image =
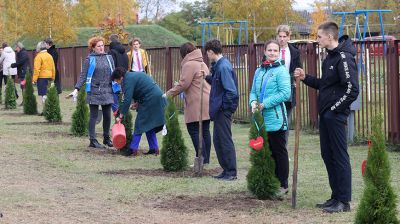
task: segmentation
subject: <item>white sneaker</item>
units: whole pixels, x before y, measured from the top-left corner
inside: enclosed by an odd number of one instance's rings
[[[288,190],[289,192],[288,188],[286,188],[280,187],[279,192],[280,195],[288,194]]]

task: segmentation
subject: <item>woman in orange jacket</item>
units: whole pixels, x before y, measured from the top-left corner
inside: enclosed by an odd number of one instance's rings
[[[52,56],[48,53],[47,52],[46,48],[46,44],[43,40],[37,44],[37,49],[36,47],[37,54],[34,60],[33,84],[37,84],[38,91],[38,95],[42,98],[43,105],[46,99],[46,98],[48,82],[54,80],[55,78],[55,74],[56,74],[54,62]]]

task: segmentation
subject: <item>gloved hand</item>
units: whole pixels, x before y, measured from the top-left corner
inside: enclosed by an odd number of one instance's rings
[[[76,97],[78,94],[78,90],[77,89],[73,89],[75,90],[69,94],[69,96],[74,97]]]
[[[257,109],[257,101],[252,101],[251,104],[251,109],[252,113],[256,113],[255,112]]]
[[[118,108],[117,110],[113,112],[113,116],[116,117],[118,116],[119,112]]]
[[[131,103],[130,109],[133,110],[137,110],[139,106],[140,105],[136,102],[132,104]]]
[[[78,93],[78,90],[76,89],[75,88],[73,92],[72,92],[67,96],[68,98],[73,97],[74,103],[76,101]]]
[[[167,96],[165,92],[162,96],[163,98],[167,98]]]
[[[264,108],[264,105],[265,104],[261,103],[258,105],[258,108],[261,112]]]
[[[117,124],[118,122],[122,122],[123,115],[121,112],[117,118],[116,119]]]

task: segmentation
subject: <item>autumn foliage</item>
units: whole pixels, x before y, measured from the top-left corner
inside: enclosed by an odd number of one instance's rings
[[[105,38],[108,43],[110,35],[115,34],[117,34],[121,43],[126,43],[128,42],[129,34],[124,29],[124,23],[120,17],[116,18],[113,18],[109,16],[104,19],[104,21],[99,24],[99,29],[97,33],[94,35],[99,35]]]

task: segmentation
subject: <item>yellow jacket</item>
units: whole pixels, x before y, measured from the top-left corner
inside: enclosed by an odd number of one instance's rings
[[[54,81],[56,72],[54,62],[52,56],[44,50],[37,54],[34,60],[34,67],[33,82],[37,82],[38,77],[39,78],[50,78]]]
[[[146,73],[149,74],[151,74],[151,71],[148,56],[147,52],[143,49],[139,49],[139,51],[141,55],[142,60],[142,64]],[[128,53],[127,51],[128,59],[128,70],[131,70],[133,57],[132,58],[133,53],[133,49],[131,49]]]

